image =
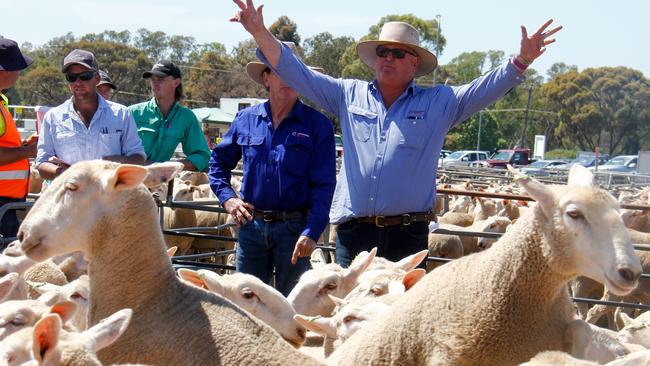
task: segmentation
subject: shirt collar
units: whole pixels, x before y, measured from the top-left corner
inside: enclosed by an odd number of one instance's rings
[[[153,109],[157,115],[158,114],[162,119],[162,113],[159,108],[156,100],[155,96],[150,100],[149,105],[149,107]],[[170,118],[169,117],[174,115],[175,110],[179,108],[179,103],[175,100],[168,113],[168,119]]]
[[[265,120],[270,114],[270,100],[268,100],[263,103],[257,105],[253,107],[252,113],[256,115],[260,116]],[[305,105],[298,98],[291,112],[288,114],[287,119],[294,117],[297,120],[301,120],[300,116],[304,114]]]
[[[412,93],[410,94],[414,94],[417,89],[419,89],[419,88],[416,84],[414,79],[411,79],[405,91]],[[379,91],[378,82],[377,78],[374,81],[369,84],[371,91]]]

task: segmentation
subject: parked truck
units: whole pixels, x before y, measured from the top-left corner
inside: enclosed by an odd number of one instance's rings
[[[513,149],[503,149],[499,150],[488,159],[486,160],[474,162],[471,166],[482,167],[501,168],[505,169],[508,164],[515,166],[522,166],[527,165],[536,160],[530,158],[530,150],[527,148],[515,148]]]

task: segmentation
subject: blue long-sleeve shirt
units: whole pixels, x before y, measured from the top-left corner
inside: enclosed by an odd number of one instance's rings
[[[256,209],[289,211],[300,210],[310,210],[307,221],[307,225],[301,234],[317,241],[328,222],[328,215],[336,182],[335,140],[332,124],[326,116],[298,101],[290,113],[275,130],[273,128],[269,101],[240,111],[222,140],[212,151],[210,162],[209,178],[211,187],[222,204],[229,199],[237,196],[230,184],[231,170],[235,168],[239,160],[243,157],[243,178],[241,192],[242,199],[253,204]]]
[[[327,75],[310,70],[283,44],[278,66],[273,68],[259,50],[256,55],[291,87],[340,119],[344,143],[344,162],[340,171],[330,213],[330,222],[337,224],[347,221],[352,218],[381,215],[394,215],[416,212],[426,212],[433,209],[436,189],[435,184],[438,157],[447,133],[451,128],[485,107],[493,103],[524,79],[509,62],[463,86],[455,87],[440,85],[428,88],[418,87],[413,81],[398,99],[386,110],[377,82],[333,78]]]

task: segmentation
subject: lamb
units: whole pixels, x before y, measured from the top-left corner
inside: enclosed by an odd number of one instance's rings
[[[197,227],[197,221],[195,211],[187,208],[177,208],[163,207],[163,227],[166,229],[193,227]],[[190,237],[174,235],[163,235],[168,247],[176,246],[180,255],[186,254],[190,248],[194,238]],[[195,186],[183,184],[175,184],[174,188],[173,197],[173,201],[193,201],[193,193],[196,188]]]
[[[178,269],[179,277],[198,287],[206,289],[231,301],[275,329],[287,342],[298,348],[305,342],[306,330],[294,319],[295,311],[281,293],[254,276],[242,273],[220,276],[213,272],[206,270],[195,271],[187,269]]]
[[[183,171],[178,174],[178,179],[184,182],[189,181],[189,184],[197,186],[204,184],[209,184],[209,180],[207,174],[202,172],[196,171]]]
[[[68,284],[68,282],[65,275],[53,261],[52,258],[39,263],[36,263],[27,269],[23,275],[23,279],[26,281],[27,298],[32,299],[37,299],[41,294],[33,288],[29,283],[48,283],[61,286]]]
[[[578,357],[584,356],[590,330],[585,322],[575,318],[566,283],[579,275],[586,275],[603,283],[622,296],[635,288],[641,273],[641,265],[633,250],[629,235],[618,214],[618,203],[609,193],[593,185],[593,175],[585,167],[577,166],[571,169],[567,186],[546,186],[529,177],[516,174],[518,182],[538,204],[514,224],[491,249],[455,260],[428,273],[415,288],[396,301],[386,315],[359,331],[338,349],[327,361],[332,365],[385,365],[397,363],[407,365],[518,365],[544,350],[565,350]]]
[[[599,363],[577,359],[566,353],[557,351],[548,351],[542,352],[529,361],[520,365],[521,366],[598,366]],[[606,363],[605,366],[634,366],[647,365],[650,361],[650,350],[631,353],[623,358]]]
[[[40,295],[37,299],[47,305],[52,305],[59,302],[68,301],[75,303],[77,306],[77,310],[71,320],[71,324],[81,331],[86,330],[88,326],[87,322],[89,305],[88,300],[90,296],[89,291],[89,280],[87,275],[82,275],[77,279],[63,286],[54,285],[49,283],[39,284],[33,284],[32,286]]]
[[[480,198],[480,197],[475,200],[479,203],[475,207],[473,211],[474,221],[479,221],[488,219],[489,217],[497,215],[500,208],[501,210],[500,204],[498,205],[496,201],[492,199],[486,198]]]
[[[450,224],[465,227],[471,226],[474,221],[474,216],[467,213],[449,211],[442,216],[439,221],[440,224]]]
[[[127,327],[132,315],[131,309],[124,309],[103,320],[91,328],[81,333],[75,332],[67,332],[62,326],[61,318],[55,314],[47,315],[36,323],[33,328],[26,328],[9,337],[0,344],[0,359],[7,360],[8,366],[21,365],[34,360],[40,365],[47,365],[102,366],[95,352],[110,345],[123,334]]]
[[[620,319],[624,326],[618,333],[618,340],[627,343],[637,344],[650,349],[650,312],[646,312],[640,315],[635,319],[631,318],[625,313],[617,311],[617,319]]]
[[[159,365],[200,364],[223,365],[279,364],[300,365],[313,365],[319,363],[299,352],[278,336],[275,331],[235,305],[219,296],[186,284],[177,279],[167,255],[155,204],[146,186],[154,186],[168,180],[182,167],[182,163],[172,162],[151,165],[146,167],[102,161],[86,161],[75,164],[58,177],[36,203],[22,224],[18,234],[22,250],[31,258],[40,260],[67,252],[82,251],[92,264],[89,268],[90,290],[90,306],[89,323],[91,327],[120,309],[127,307],[133,309],[131,324],[122,337],[98,354],[103,363],[136,362]],[[133,243],[138,243],[137,250],[133,250]]]
[[[458,235],[449,235],[445,234],[429,233],[428,236],[429,257],[435,257],[453,259],[459,258],[463,256],[463,243]],[[427,264],[427,272],[431,271],[439,266],[444,264],[446,262],[430,261]]]
[[[508,218],[499,216],[493,216],[487,220],[479,221],[475,221],[470,227],[462,227],[446,224],[440,224],[438,228],[457,231],[493,232],[494,233],[503,233],[511,222]],[[480,238],[472,236],[458,234],[463,244],[463,251],[464,255],[474,253],[480,250],[486,249],[496,240],[489,238]]]
[[[0,303],[4,302],[5,300],[9,298],[10,294],[13,292],[15,287],[18,282],[19,278],[19,274],[15,272],[11,272],[0,278]]]
[[[344,269],[339,265],[334,263],[330,263],[323,266],[306,271],[301,277],[296,285],[287,297],[288,300],[297,313],[309,316],[329,316],[334,309],[335,305],[327,295],[332,295],[341,298],[345,297],[356,285],[359,277],[373,262],[376,252],[376,247],[367,254],[360,254],[351,264],[348,268]]]
[[[12,300],[0,304],[0,341],[17,332],[26,327],[34,326],[37,321],[49,314],[58,314],[66,324],[66,329],[71,330],[77,330],[73,325],[67,323],[74,315],[77,308],[74,303],[67,301],[59,302],[49,306],[37,300]]]

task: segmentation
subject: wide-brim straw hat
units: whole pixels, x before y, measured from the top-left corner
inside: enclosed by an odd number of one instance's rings
[[[426,49],[420,46],[420,37],[419,33],[414,27],[407,23],[403,22],[386,22],[382,28],[378,40],[371,40],[359,42],[356,47],[357,52],[362,61],[372,68],[373,68],[378,57],[376,54],[376,48],[381,45],[402,45],[407,47],[414,51],[420,58],[420,63],[415,73],[416,77],[431,73],[436,68],[438,63],[435,55]]]
[[[248,75],[252,80],[261,85],[265,87],[263,80],[263,73],[267,68],[268,66],[261,62],[249,62],[246,66],[246,71]],[[293,53],[298,57],[296,45],[292,42],[281,42],[290,48]],[[325,70],[319,67],[307,66],[312,70],[323,73]]]

